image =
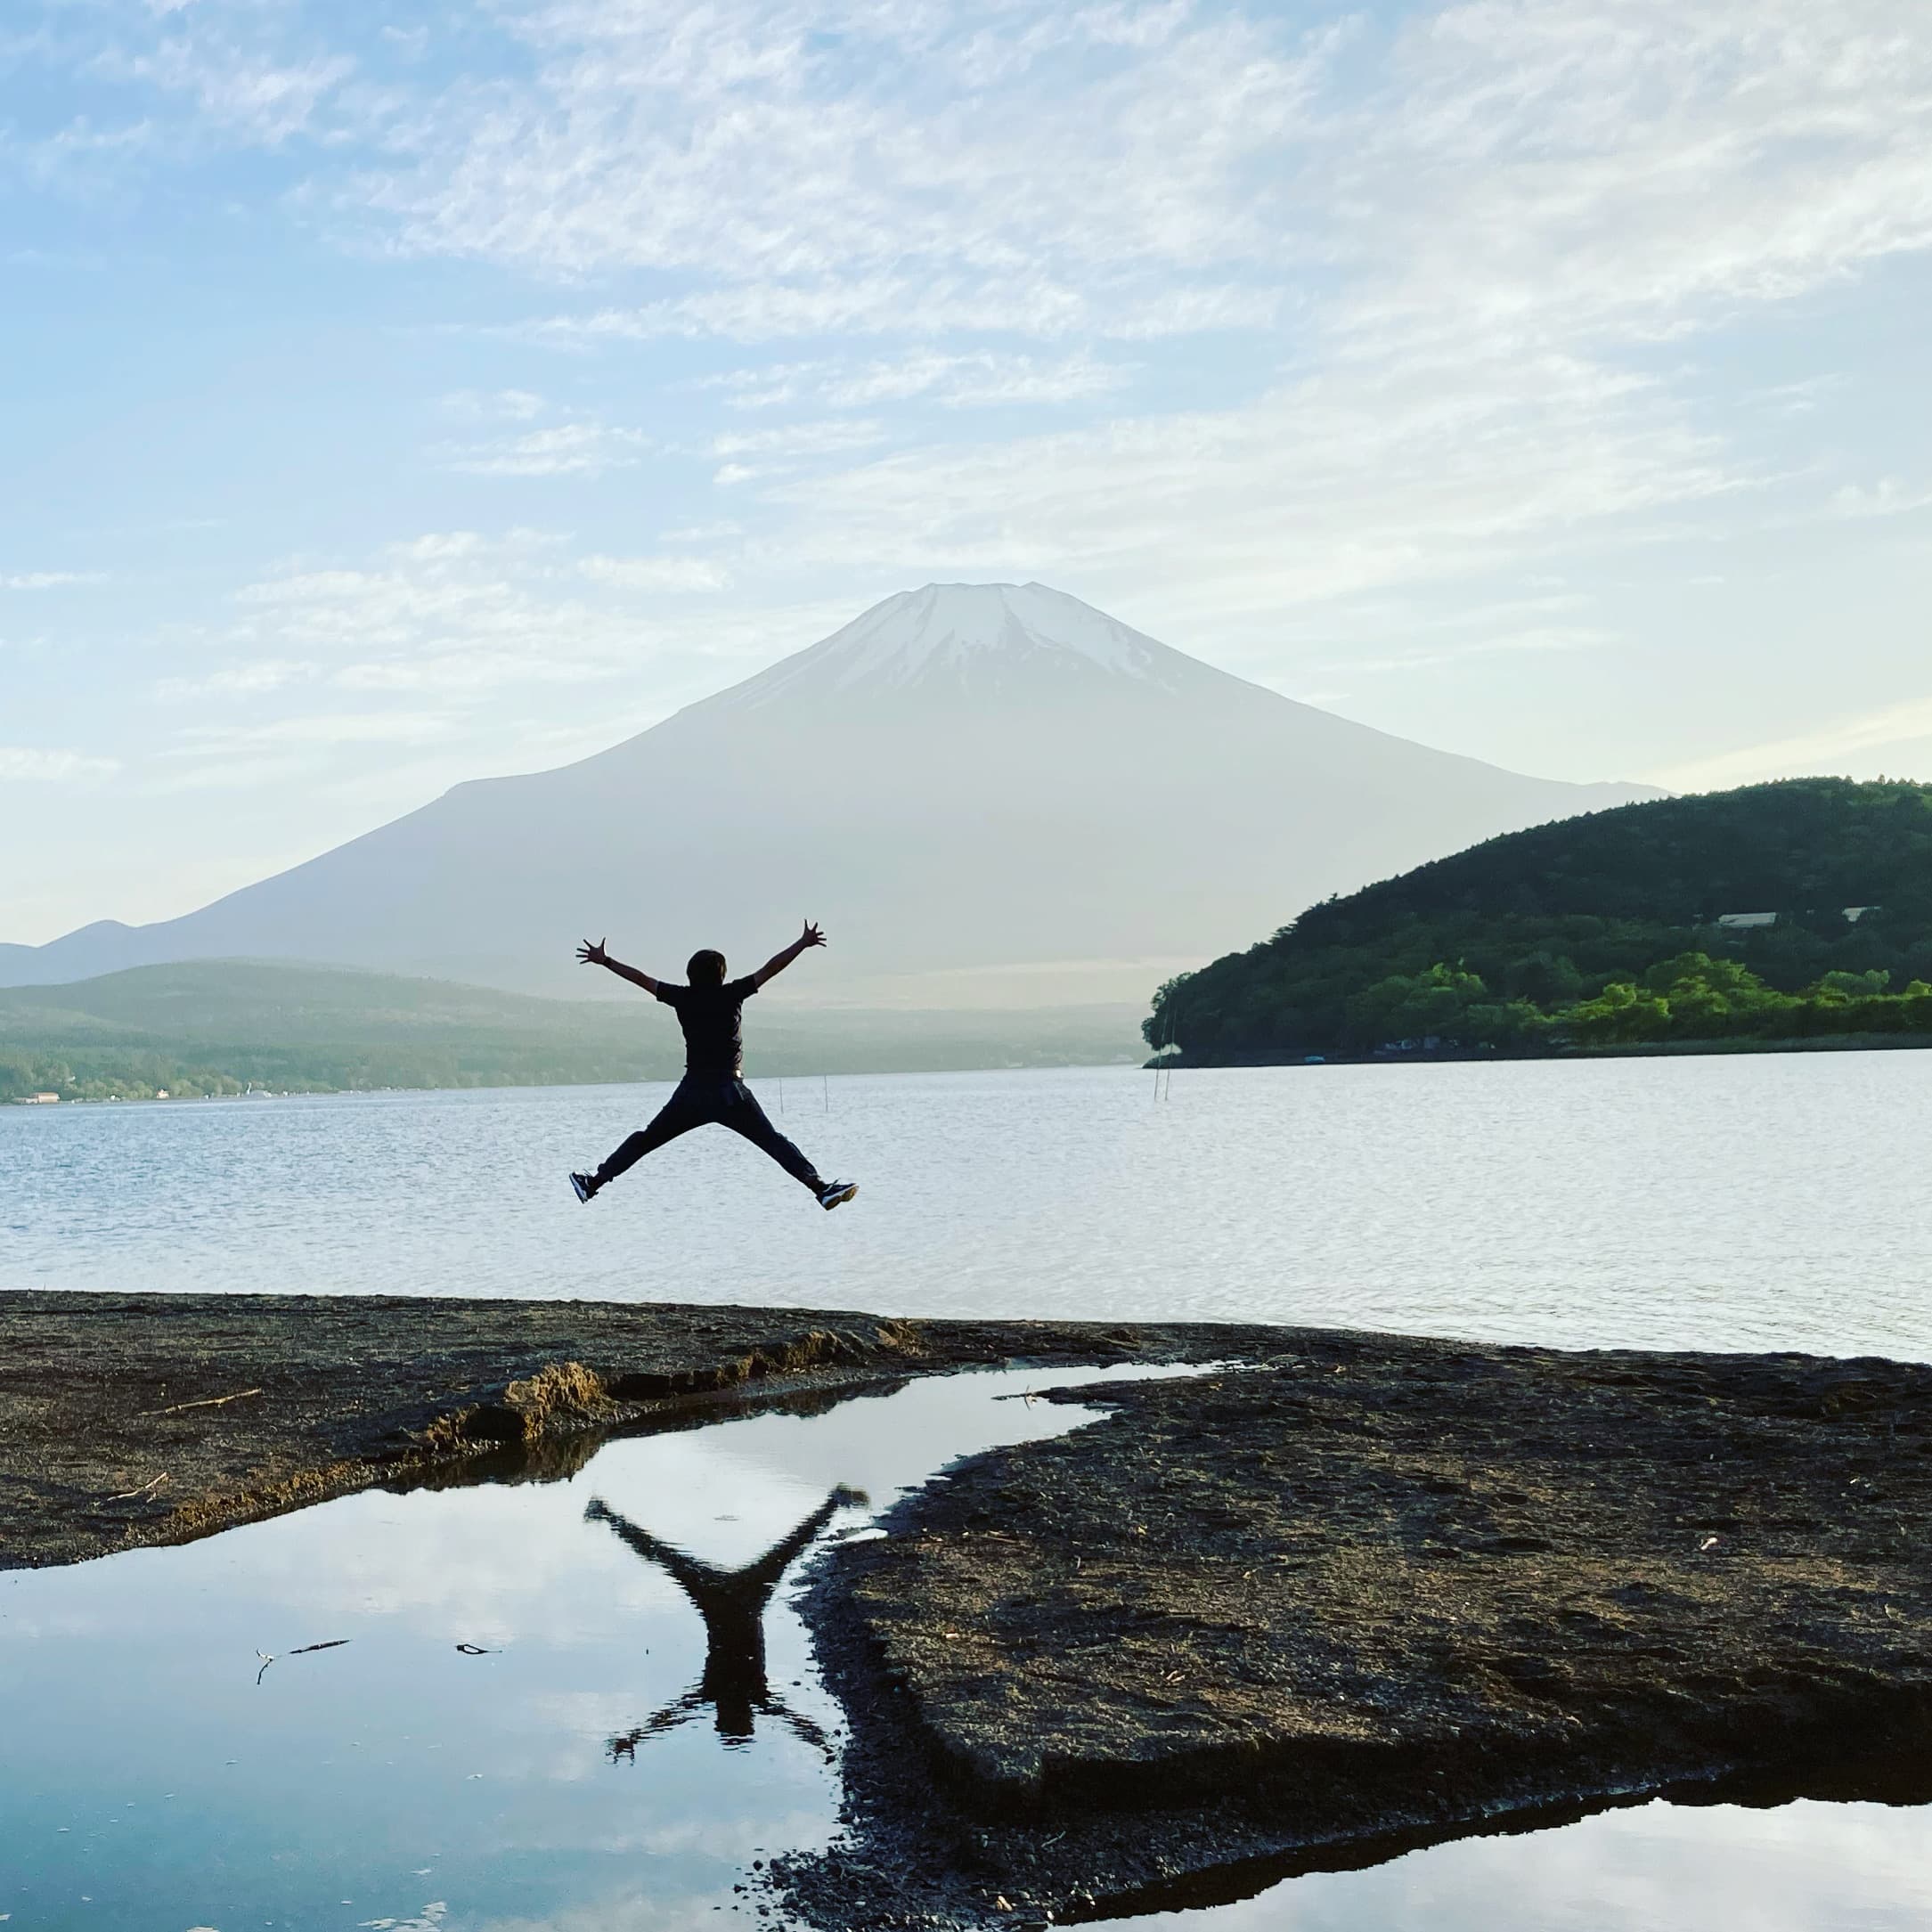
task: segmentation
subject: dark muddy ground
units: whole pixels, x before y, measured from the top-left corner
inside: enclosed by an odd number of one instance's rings
[[[1252,1890],[1292,1869],[1351,1863],[1491,1822],[1731,1777],[1787,1797],[1881,1787],[1932,1798],[1932,1566],[1923,1540],[1932,1491],[1932,1369],[1875,1361],[1488,1349],[1388,1337],[1276,1331],[1270,1370],[1119,1386],[1093,1395],[1113,1416],[1072,1436],[981,1456],[898,1508],[889,1538],[836,1549],[812,1581],[806,1610],[854,1730],[847,1772],[851,1838],[825,1857],[785,1862],[778,1879],[794,1910],[823,1928],[1044,1923]]]
[[[1200,1360],[1268,1333],[1202,1327],[1109,1328],[1100,1325],[888,1321],[857,1313],[745,1308],[369,1297],[129,1296],[0,1292],[0,1569],[69,1561],[146,1544],[176,1541],[380,1482],[424,1480],[514,1445],[553,1442],[638,1423],[680,1406],[1013,1361]]]

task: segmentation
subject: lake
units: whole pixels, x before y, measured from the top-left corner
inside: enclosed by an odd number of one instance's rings
[[[1123,1069],[754,1081],[770,1113],[829,1172],[860,1179],[859,1200],[827,1216],[758,1153],[715,1129],[678,1141],[583,1208],[565,1181],[656,1111],[666,1087],[608,1087],[0,1109],[0,1287],[371,1292],[682,1300],[856,1308],[901,1314],[1281,1320],[1557,1344],[1932,1354],[1931,1054],[1894,1053],[1179,1072],[1160,1101],[1151,1074]]]

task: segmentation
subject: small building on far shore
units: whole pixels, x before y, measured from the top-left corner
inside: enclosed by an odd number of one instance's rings
[[[32,1095],[19,1096],[14,1104],[27,1105],[59,1104],[60,1096],[54,1092],[39,1092]]]

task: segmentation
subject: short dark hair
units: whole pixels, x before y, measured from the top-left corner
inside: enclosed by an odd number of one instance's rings
[[[724,954],[714,950],[704,949],[694,953],[688,961],[687,971],[689,982],[693,985],[721,985],[725,980],[727,963]]]

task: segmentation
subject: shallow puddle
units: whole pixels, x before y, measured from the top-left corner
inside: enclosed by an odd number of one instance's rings
[[[821,1688],[781,1579],[819,1538],[866,1532],[875,1513],[963,1453],[1064,1431],[1096,1412],[1023,1398],[1025,1391],[1134,1372],[997,1372],[928,1381],[807,1416],[773,1413],[603,1445],[582,1471],[560,1480],[356,1496],[173,1550],[141,1551],[70,1569],[0,1575],[0,1911],[15,1928],[679,1928],[747,1903],[733,1887],[767,1851],[822,1844],[836,1818],[837,1708]]]
[[[1769,1809],[1657,1802],[1530,1833],[1471,1838],[1406,1855],[1365,1871],[1312,1874],[1285,1881],[1239,1904],[1103,1921],[1138,1932],[1921,1932],[1932,1920],[1932,1807],[1798,1801]]]
[[[965,1453],[1064,1431],[1093,1411],[1023,1399],[1026,1392],[1147,1371],[959,1374],[842,1401],[817,1414],[770,1413],[602,1445],[575,1474],[430,1491],[364,1494],[184,1546],[0,1579],[0,1920],[15,1928],[384,1928],[391,1932],[641,1932],[778,1916],[748,1881],[770,1855],[822,1845],[836,1828],[840,1711],[821,1687],[787,1591],[805,1553],[826,1539],[869,1532],[876,1513]],[[1135,1922],[1208,1928],[1624,1928],[1675,1932],[1731,1918],[1785,1932],[1918,1926],[1932,1914],[1927,1812],[1813,1804],[1763,1813],[1653,1806],[1529,1836],[1463,1840],[1357,1872],[1296,1879],[1244,1903]]]

